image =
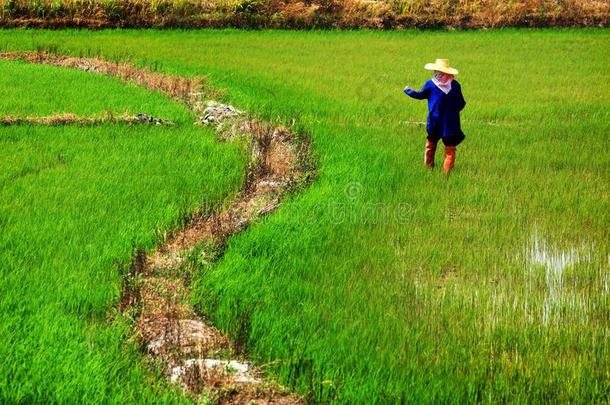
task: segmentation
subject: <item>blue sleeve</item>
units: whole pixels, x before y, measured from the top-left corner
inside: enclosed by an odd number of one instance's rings
[[[429,82],[428,81],[420,91],[416,91],[411,89],[405,89],[404,92],[411,97],[415,99],[428,99],[430,90],[429,89]]]
[[[466,104],[466,102],[464,99],[463,94],[462,96],[461,86],[457,88],[459,89],[457,96],[458,111],[462,111]]]

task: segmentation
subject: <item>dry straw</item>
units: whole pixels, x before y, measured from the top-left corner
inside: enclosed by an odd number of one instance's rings
[[[519,0],[507,2],[502,0],[438,0],[434,1],[414,0],[374,1],[348,0],[240,0],[234,1],[214,0],[208,1],[166,0],[0,0],[0,27],[55,28],[73,27],[94,29],[109,28],[274,28],[305,29],[316,28],[349,29],[366,28],[370,29],[443,28],[478,29],[509,27],[608,27],[610,20],[610,3],[606,1],[590,0]]]

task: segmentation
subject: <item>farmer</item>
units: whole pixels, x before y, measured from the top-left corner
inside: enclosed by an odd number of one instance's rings
[[[466,103],[462,95],[460,84],[452,78],[459,73],[456,69],[450,67],[448,59],[437,59],[435,63],[425,64],[425,70],[434,70],[434,78],[428,80],[420,91],[415,91],[406,86],[404,92],[411,97],[417,99],[428,99],[428,105],[429,113],[427,121],[427,138],[425,152],[425,167],[434,167],[434,157],[438,141],[442,139],[445,146],[444,172],[448,174],[453,167],[455,162],[456,146],[464,140],[465,136],[461,129],[459,112],[463,109]]]

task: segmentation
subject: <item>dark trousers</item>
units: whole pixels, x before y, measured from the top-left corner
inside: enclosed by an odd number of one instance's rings
[[[457,146],[465,139],[465,135],[463,134],[442,137],[438,131],[429,131],[428,133],[427,140],[433,143],[437,143],[441,138],[445,146]]]
[[[443,124],[441,120],[429,116],[426,128],[428,133],[427,140],[433,143],[438,143],[439,140],[442,139],[445,146],[456,146],[460,144],[465,138],[464,134],[460,129],[458,134],[456,134],[449,136],[442,136],[443,131],[441,131]]]

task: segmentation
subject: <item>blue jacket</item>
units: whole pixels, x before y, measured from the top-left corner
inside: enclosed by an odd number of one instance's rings
[[[429,112],[427,124],[427,132],[432,135],[439,134],[443,137],[457,135],[462,136],[464,135],[461,129],[459,112],[463,109],[466,103],[463,97],[460,84],[455,79],[451,83],[451,88],[450,93],[446,94],[436,86],[432,80],[428,80],[420,91],[416,91],[411,89],[405,89],[404,92],[411,97],[417,99],[428,99],[428,106]]]

